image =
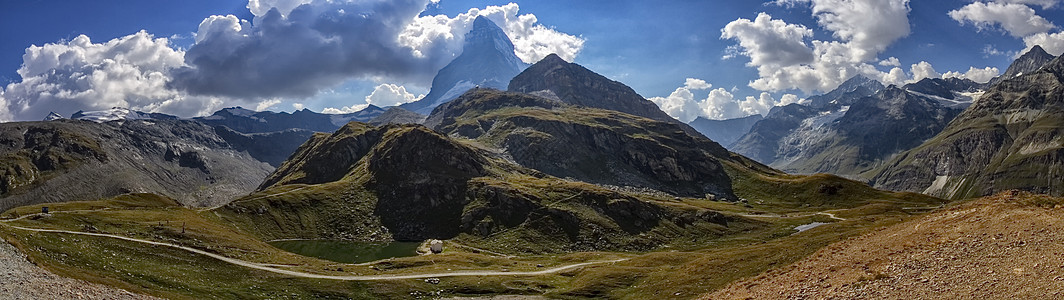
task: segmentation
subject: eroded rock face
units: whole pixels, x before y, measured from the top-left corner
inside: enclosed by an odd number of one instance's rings
[[[352,171],[358,161],[370,151],[379,142],[390,127],[375,127],[362,123],[353,122],[348,124],[331,134],[320,133],[315,135],[297,149],[295,153],[262,182],[257,190],[263,190],[275,185],[294,184],[318,184],[339,180]]]
[[[375,212],[381,216],[381,221],[398,239],[411,240],[420,240],[437,237],[454,237],[461,231],[461,214],[467,202],[470,179],[487,175],[485,168],[486,161],[473,149],[454,143],[445,137],[420,126],[405,132],[392,133],[398,135],[382,143],[369,154],[366,161],[367,169],[374,178],[367,186],[375,190],[378,198]]]
[[[4,153],[0,169],[0,195],[5,195],[17,188],[29,185],[52,173],[64,171],[90,161],[106,162],[107,155],[96,140],[61,126],[49,126],[45,125],[20,128],[11,128],[0,132],[0,144]],[[20,131],[24,132],[19,136]]]
[[[982,196],[1009,189],[1018,189],[1060,195],[1064,192],[1064,159],[1064,141],[1060,137],[1064,132],[1064,61],[1057,58],[1036,72],[1001,81],[959,116],[941,133],[924,144],[897,157],[872,180],[876,186],[882,188],[922,192],[946,198],[962,198]]]
[[[780,141],[800,126],[802,121],[815,115],[817,111],[807,106],[796,104],[791,104],[786,106],[774,107],[764,119],[754,124],[749,132],[740,138],[732,147],[735,152],[764,163],[771,163],[777,158]]]
[[[149,191],[172,197],[185,205],[196,206],[219,205],[252,191],[254,187],[272,168],[268,165],[232,147],[209,126],[194,121],[150,119],[146,120],[122,120],[100,123],[76,120],[57,120],[46,122],[20,122],[0,124],[0,157],[4,158],[0,164],[0,209],[35,203],[92,200],[133,192]]]

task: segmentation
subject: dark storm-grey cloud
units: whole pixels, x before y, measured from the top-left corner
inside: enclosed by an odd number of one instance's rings
[[[322,88],[333,86],[348,78],[366,78],[379,77],[416,79],[436,64],[431,57],[416,57],[411,50],[398,44],[396,37],[424,8],[428,0],[400,0],[351,3],[331,2],[299,5],[286,15],[277,9],[272,9],[256,19],[254,27],[231,16],[207,18],[200,27],[196,43],[185,54],[186,67],[175,70],[170,86],[184,90],[191,94],[249,98],[284,97],[305,97],[314,95]]]

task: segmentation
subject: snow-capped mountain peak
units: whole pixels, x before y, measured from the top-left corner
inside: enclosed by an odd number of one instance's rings
[[[54,112],[50,112],[43,120],[46,121],[50,121],[62,119],[65,119],[65,117],[53,111]]]
[[[149,114],[132,110],[127,108],[117,107],[112,107],[111,109],[96,111],[78,111],[71,116],[71,119],[85,120],[100,123],[118,120],[152,119]]]
[[[491,88],[505,90],[510,80],[529,66],[516,56],[513,44],[503,30],[487,18],[477,17],[470,32],[466,34],[462,54],[438,72],[434,79],[429,93],[421,100],[401,105],[402,108],[422,114],[429,114],[436,107],[456,98],[471,88],[478,87]]]

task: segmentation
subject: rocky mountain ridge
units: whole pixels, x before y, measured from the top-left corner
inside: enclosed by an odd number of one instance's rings
[[[619,112],[578,106],[532,95],[486,89],[479,89],[467,93],[448,104],[447,109],[437,109],[430,118],[440,120],[435,129],[441,132],[478,141],[504,151],[507,156],[520,165],[562,178],[572,178],[590,183],[648,188],[683,196],[704,197],[708,194],[718,199],[736,199],[731,189],[730,181],[720,161],[730,159],[730,153],[718,144],[703,137],[689,135],[674,123],[663,122]]]
[[[575,105],[616,111],[660,121],[676,124],[689,134],[697,136],[703,136],[693,128],[673,118],[660,109],[657,105],[641,96],[628,86],[620,82],[609,79],[586,68],[577,64],[568,62],[555,54],[551,54],[528,68],[513,78],[508,87],[508,91],[530,94],[552,99]]]
[[[7,208],[34,203],[85,200],[91,200],[133,192],[149,191],[170,196],[189,206],[205,206],[218,205],[251,191],[273,169],[269,165],[233,147],[210,127],[197,122],[181,120],[123,120],[99,123],[76,120],[57,120],[45,122],[20,122],[0,124],[0,177],[0,207]]]
[[[977,101],[950,123],[941,133],[919,146],[897,156],[875,175],[873,182],[877,187],[898,190],[916,191],[951,199],[983,196],[1010,189],[1017,189],[1056,195],[1064,194],[1064,155],[1064,143],[1060,138],[1064,131],[1064,61],[1058,57],[1034,72],[1003,80],[992,87]]]
[[[211,126],[225,126],[240,133],[261,133],[282,131],[292,129],[300,129],[317,132],[332,132],[349,122],[354,121],[366,122],[383,114],[385,110],[376,106],[370,105],[357,112],[342,114],[327,114],[314,112],[307,109],[299,110],[291,113],[266,111],[254,111],[239,107],[224,108],[214,113],[210,116],[193,118],[191,119]]]
[[[877,167],[894,154],[911,148],[937,133],[961,111],[950,102],[914,91],[919,90],[931,93],[956,93],[955,89],[975,89],[977,84],[969,81],[951,80],[927,80],[901,88],[895,86],[885,87],[858,75],[836,90],[814,99],[810,105],[795,104],[774,108],[765,119],[752,126],[750,131],[731,147],[734,151],[787,172],[802,173],[830,173],[852,178],[864,178],[864,173]],[[938,84],[948,82],[947,88]]]

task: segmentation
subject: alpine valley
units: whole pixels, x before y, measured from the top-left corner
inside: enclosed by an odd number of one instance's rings
[[[627,85],[552,53],[531,64],[521,61],[505,28],[479,15],[465,33],[461,53],[437,72],[425,97],[392,107],[369,106],[346,114],[257,111],[232,106],[204,116],[186,118],[125,108],[46,115],[42,121],[0,123],[0,235],[27,261],[55,275],[122,290],[124,296],[184,299],[441,299],[617,299],[992,298],[1060,298],[1050,293],[1064,290],[1059,231],[1064,226],[1064,60],[1037,46],[1017,58],[1003,75],[983,83],[961,78],[927,78],[898,86],[857,75],[828,92],[740,119],[679,121]]]

